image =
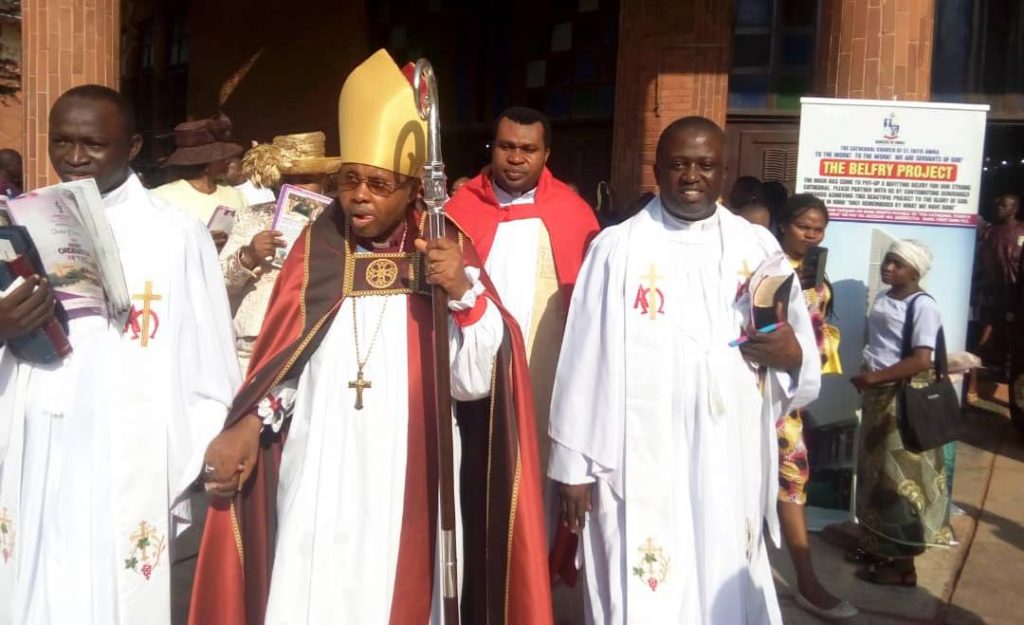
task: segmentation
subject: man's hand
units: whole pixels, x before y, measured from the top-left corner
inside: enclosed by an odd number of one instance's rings
[[[244,485],[254,469],[259,447],[259,435],[262,428],[262,421],[256,415],[249,415],[216,436],[207,448],[204,460],[203,478],[206,492],[215,497],[231,497]]]
[[[569,528],[572,533],[577,534],[585,527],[585,515],[592,510],[592,493],[594,484],[590,483],[586,484],[572,485],[556,482],[556,486],[560,504],[560,518],[562,523]]]
[[[448,294],[450,299],[459,300],[472,286],[465,273],[465,269],[462,259],[462,252],[457,243],[445,238],[441,238],[428,242],[419,238],[415,242],[416,249],[425,255],[425,267],[427,283],[441,286]]]
[[[55,310],[55,298],[47,280],[34,275],[27,279],[6,297],[0,299],[0,340],[4,341],[24,335],[37,329],[53,317]]]
[[[228,239],[228,234],[222,231],[212,231],[211,236],[218,252],[222,250]]]
[[[749,337],[749,341],[743,344],[739,348],[743,356],[747,361],[772,368],[787,370],[794,369],[800,366],[802,362],[802,349],[790,325],[786,323],[779,326],[775,331],[768,333],[760,333],[751,325],[745,330],[745,334]]]

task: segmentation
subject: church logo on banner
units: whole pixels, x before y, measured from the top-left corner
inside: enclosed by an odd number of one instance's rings
[[[652,320],[656,320],[659,314],[664,314],[665,297],[661,289],[657,287],[658,281],[662,278],[657,274],[655,266],[651,263],[648,273],[641,278],[647,282],[646,287],[643,282],[639,285],[635,297],[633,306],[634,310],[639,309],[641,314],[648,316]]]
[[[669,570],[670,559],[664,555],[662,547],[656,545],[652,539],[648,538],[638,549],[640,556],[639,560],[632,570],[633,574],[648,586],[652,592],[657,591],[659,585],[666,580]]]
[[[124,561],[125,568],[141,573],[145,579],[149,580],[155,567],[159,565],[160,560],[166,548],[166,538],[158,532],[153,525],[144,520],[139,523],[138,528],[129,535],[131,547],[128,557]]]
[[[0,511],[0,555],[6,565],[13,553],[15,536],[13,522],[10,518],[8,509],[3,507]]]

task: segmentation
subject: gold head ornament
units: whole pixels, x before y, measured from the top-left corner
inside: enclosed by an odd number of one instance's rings
[[[427,151],[427,128],[417,109],[409,80],[386,51],[381,48],[351,72],[345,82],[339,98],[340,157],[342,162],[363,164],[394,172],[406,176],[419,176]]]
[[[310,132],[276,136],[270,144],[257,144],[247,151],[242,160],[243,173],[257,186],[266,188],[279,186],[282,175],[334,174],[340,168],[341,160],[337,157],[326,157],[326,137],[322,131]]]

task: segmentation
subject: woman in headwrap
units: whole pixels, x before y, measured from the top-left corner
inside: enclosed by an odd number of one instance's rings
[[[908,239],[893,243],[881,264],[881,280],[891,288],[877,296],[868,315],[867,345],[864,350],[864,371],[851,380],[862,394],[862,417],[857,476],[857,514],[862,530],[860,545],[848,558],[865,566],[857,572],[858,577],[877,584],[916,586],[914,558],[930,546],[949,546],[952,536],[949,526],[947,477],[942,446],[916,454],[905,448],[898,426],[897,397],[900,383],[909,382],[915,386],[925,385],[933,378],[932,356],[942,321],[935,299],[923,291],[919,283],[931,267],[932,254],[923,243]],[[912,301],[913,305],[910,354],[902,353],[907,307]]]

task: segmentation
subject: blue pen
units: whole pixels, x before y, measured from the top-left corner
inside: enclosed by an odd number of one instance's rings
[[[771,333],[784,326],[787,322],[779,322],[768,325],[757,330],[758,333],[764,334]],[[749,336],[743,336],[729,342],[729,347],[737,347],[751,340]]]

